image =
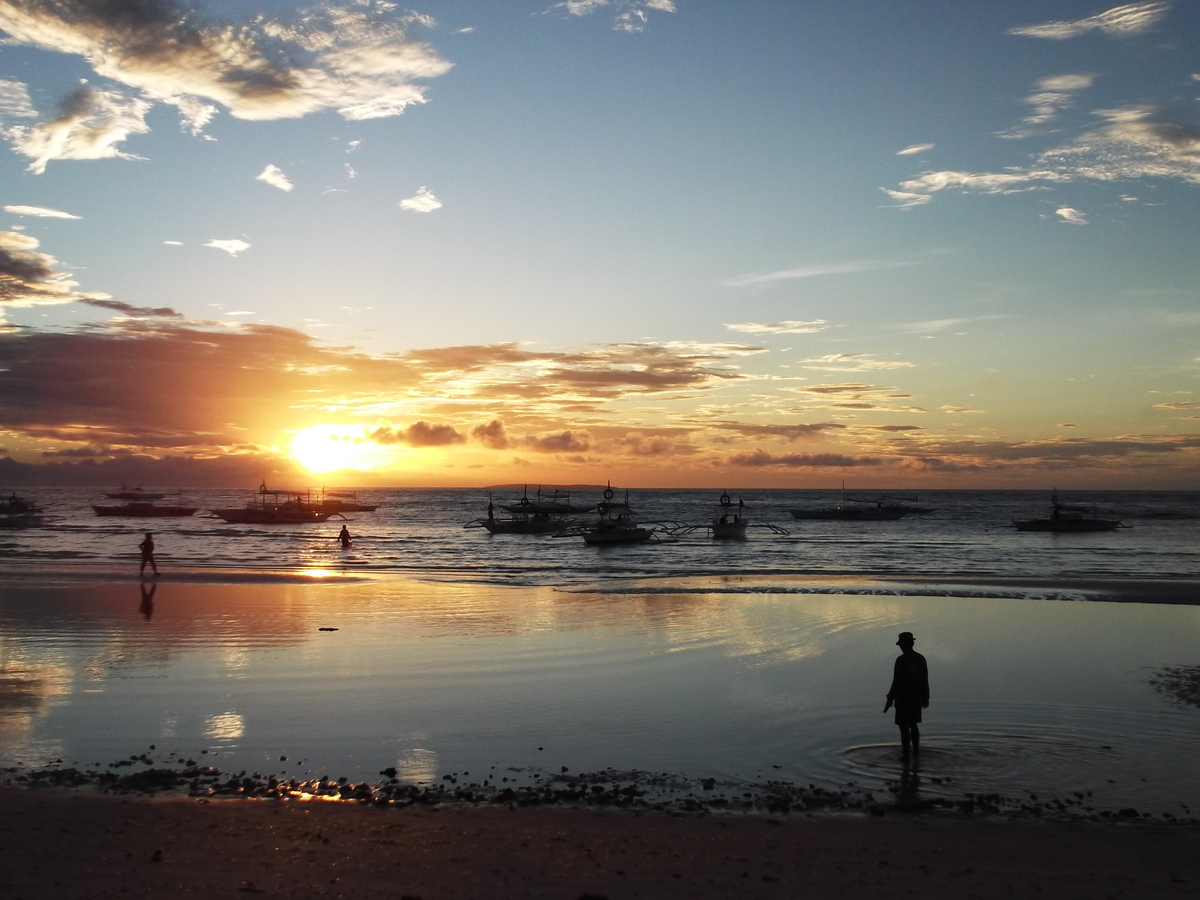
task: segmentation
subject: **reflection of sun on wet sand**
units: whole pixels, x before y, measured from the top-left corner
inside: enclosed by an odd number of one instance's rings
[[[1105,897],[1119,890],[1155,897],[1193,896],[1200,874],[1194,829],[1030,824],[901,817],[638,816],[577,810],[468,808],[381,810],[349,804],[179,800],[133,801],[86,793],[0,791],[0,824],[9,858],[22,860],[0,874],[0,886],[8,896],[70,898],[129,893],[141,896],[317,896],[461,898],[560,897],[879,897],[915,893],[925,897]]]

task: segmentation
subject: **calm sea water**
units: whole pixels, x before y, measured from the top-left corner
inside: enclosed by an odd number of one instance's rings
[[[141,531],[154,530],[163,567],[242,569],[262,571],[316,569],[374,574],[397,572],[428,578],[525,585],[558,585],[627,579],[705,576],[835,575],[1101,577],[1193,578],[1200,575],[1200,492],[1063,492],[1062,498],[1114,514],[1133,527],[1101,534],[1061,535],[1016,532],[1011,520],[1046,514],[1049,496],[1046,492],[929,492],[919,499],[937,512],[890,522],[857,523],[792,520],[788,508],[836,505],[840,493],[815,491],[758,491],[742,493],[751,522],[787,528],[786,537],[753,526],[746,541],[714,541],[701,530],[672,544],[588,549],[579,538],[497,535],[461,526],[485,514],[487,490],[388,490],[360,492],[360,500],[382,504],[377,512],[348,514],[346,523],[355,537],[354,548],[344,553],[334,539],[344,520],[335,518],[322,525],[231,526],[203,515],[208,508],[245,505],[250,492],[186,491],[179,502],[202,507],[200,515],[185,519],[120,519],[95,517],[90,504],[102,501],[99,492],[76,489],[45,489],[30,495],[55,516],[44,529],[0,530],[0,556],[11,570],[64,571],[135,568]],[[643,519],[696,524],[711,522],[718,494],[714,491],[633,490],[629,500]],[[576,494],[588,503],[600,500],[599,492]]]
[[[148,749],[208,760],[228,770],[373,779],[390,765],[407,781],[431,783],[448,773],[501,774],[522,783],[542,772],[636,769],[750,782],[772,779],[879,787],[898,776],[895,727],[882,711],[898,630],[912,630],[930,663],[933,699],[924,728],[923,774],[931,791],[1066,794],[1090,791],[1099,810],[1132,805],[1158,814],[1200,808],[1200,775],[1194,765],[1200,710],[1175,704],[1148,682],[1158,668],[1200,664],[1200,606],[1052,602],[1028,596],[941,596],[786,592],[836,576],[901,575],[938,583],[971,576],[1199,578],[1197,495],[1136,493],[1071,495],[1121,515],[1133,528],[1096,535],[1028,535],[1006,527],[1011,518],[1042,513],[1046,496],[1032,493],[932,493],[920,499],[939,510],[932,516],[857,525],[791,521],[787,507],[823,505],[837,495],[795,492],[745,494],[751,517],[790,529],[787,537],[759,531],[743,542],[716,542],[700,534],[672,544],[594,550],[577,539],[495,536],[461,527],[486,505],[486,491],[387,491],[370,495],[387,505],[375,513],[350,515],[356,546],[344,554],[333,541],[340,524],[237,528],[206,520],[125,521],[94,518],[81,491],[43,491],[34,497],[61,517],[47,527],[0,534],[0,764],[105,763]],[[645,518],[701,523],[711,516],[713,493],[644,491],[631,496]],[[151,596],[136,580],[136,544],[145,526],[155,531],[166,576]],[[196,492],[194,501],[213,506],[244,502],[245,495]],[[356,574],[361,580],[306,581],[304,574]]]

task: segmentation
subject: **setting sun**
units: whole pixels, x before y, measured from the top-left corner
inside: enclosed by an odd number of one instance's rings
[[[370,471],[390,461],[390,454],[378,445],[367,440],[362,427],[330,425],[313,425],[298,431],[290,442],[290,457],[311,473],[320,474],[343,469]]]

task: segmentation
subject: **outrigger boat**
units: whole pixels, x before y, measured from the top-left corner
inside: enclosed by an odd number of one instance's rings
[[[1113,519],[1100,517],[1093,507],[1076,506],[1060,503],[1055,488],[1051,501],[1051,514],[1047,517],[1023,520],[1013,520],[1013,526],[1020,531],[1075,533],[1109,531],[1124,527],[1130,527],[1123,524],[1120,519]]]
[[[907,513],[897,504],[885,504],[883,500],[869,501],[850,498],[849,502],[863,504],[858,506],[848,506],[843,482],[841,501],[838,506],[813,509],[789,509],[794,519],[801,520],[866,521],[892,521],[904,517]]]
[[[768,523],[751,523],[749,518],[745,513],[745,502],[740,497],[735,506],[728,492],[723,492],[718,500],[718,511],[707,524],[679,524],[670,529],[670,535],[677,537],[703,530],[716,539],[744,539],[750,527],[767,530],[780,535],[789,535],[787,530]]]
[[[744,502],[739,498],[736,509],[733,508],[732,500],[727,492],[723,492],[719,499],[720,513],[712,519],[711,529],[712,537],[717,538],[723,538],[744,539],[749,521],[744,514]]]
[[[256,504],[252,501],[242,508],[211,509],[212,514],[230,524],[290,524],[316,522],[323,522],[333,516],[341,513],[315,508],[305,495],[293,491],[268,489],[263,482],[257,492],[260,501]],[[280,496],[289,498],[281,501]]]
[[[640,543],[655,541],[673,540],[673,536],[664,537],[664,532],[658,527],[639,523],[633,509],[629,504],[627,490],[624,502],[617,504],[612,502],[615,495],[609,484],[603,492],[603,501],[596,507],[599,517],[595,524],[579,528],[578,533],[588,546]]]
[[[525,492],[520,500],[513,503],[496,505],[490,495],[486,518],[473,520],[464,528],[483,528],[492,534],[551,534],[563,531],[578,524],[569,516],[592,509],[591,505],[577,505],[572,503],[568,492],[560,498],[557,489],[551,498],[543,498],[540,486],[535,499],[529,499],[526,486]],[[508,518],[497,518],[496,513],[497,508],[510,514]]]
[[[32,502],[18,497],[14,492],[6,499],[0,501],[0,528],[19,528],[32,527],[41,524],[44,518],[43,509]]]

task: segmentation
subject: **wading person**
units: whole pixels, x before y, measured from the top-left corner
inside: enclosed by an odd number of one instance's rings
[[[346,525],[343,525],[337,538],[343,550],[351,547],[352,543],[352,538]]]
[[[143,540],[139,545],[139,549],[141,553],[140,575],[144,576],[145,569],[148,563],[150,565],[155,576],[159,575],[154,555],[155,545],[151,533],[147,532]]]
[[[897,642],[902,652],[895,662],[892,685],[887,695],[884,712],[895,706],[895,721],[900,731],[903,759],[908,760],[911,754],[919,754],[919,743],[920,739],[919,724],[922,720],[922,710],[929,705],[929,688],[927,663],[924,656],[914,650],[915,638],[911,632],[902,632]]]

